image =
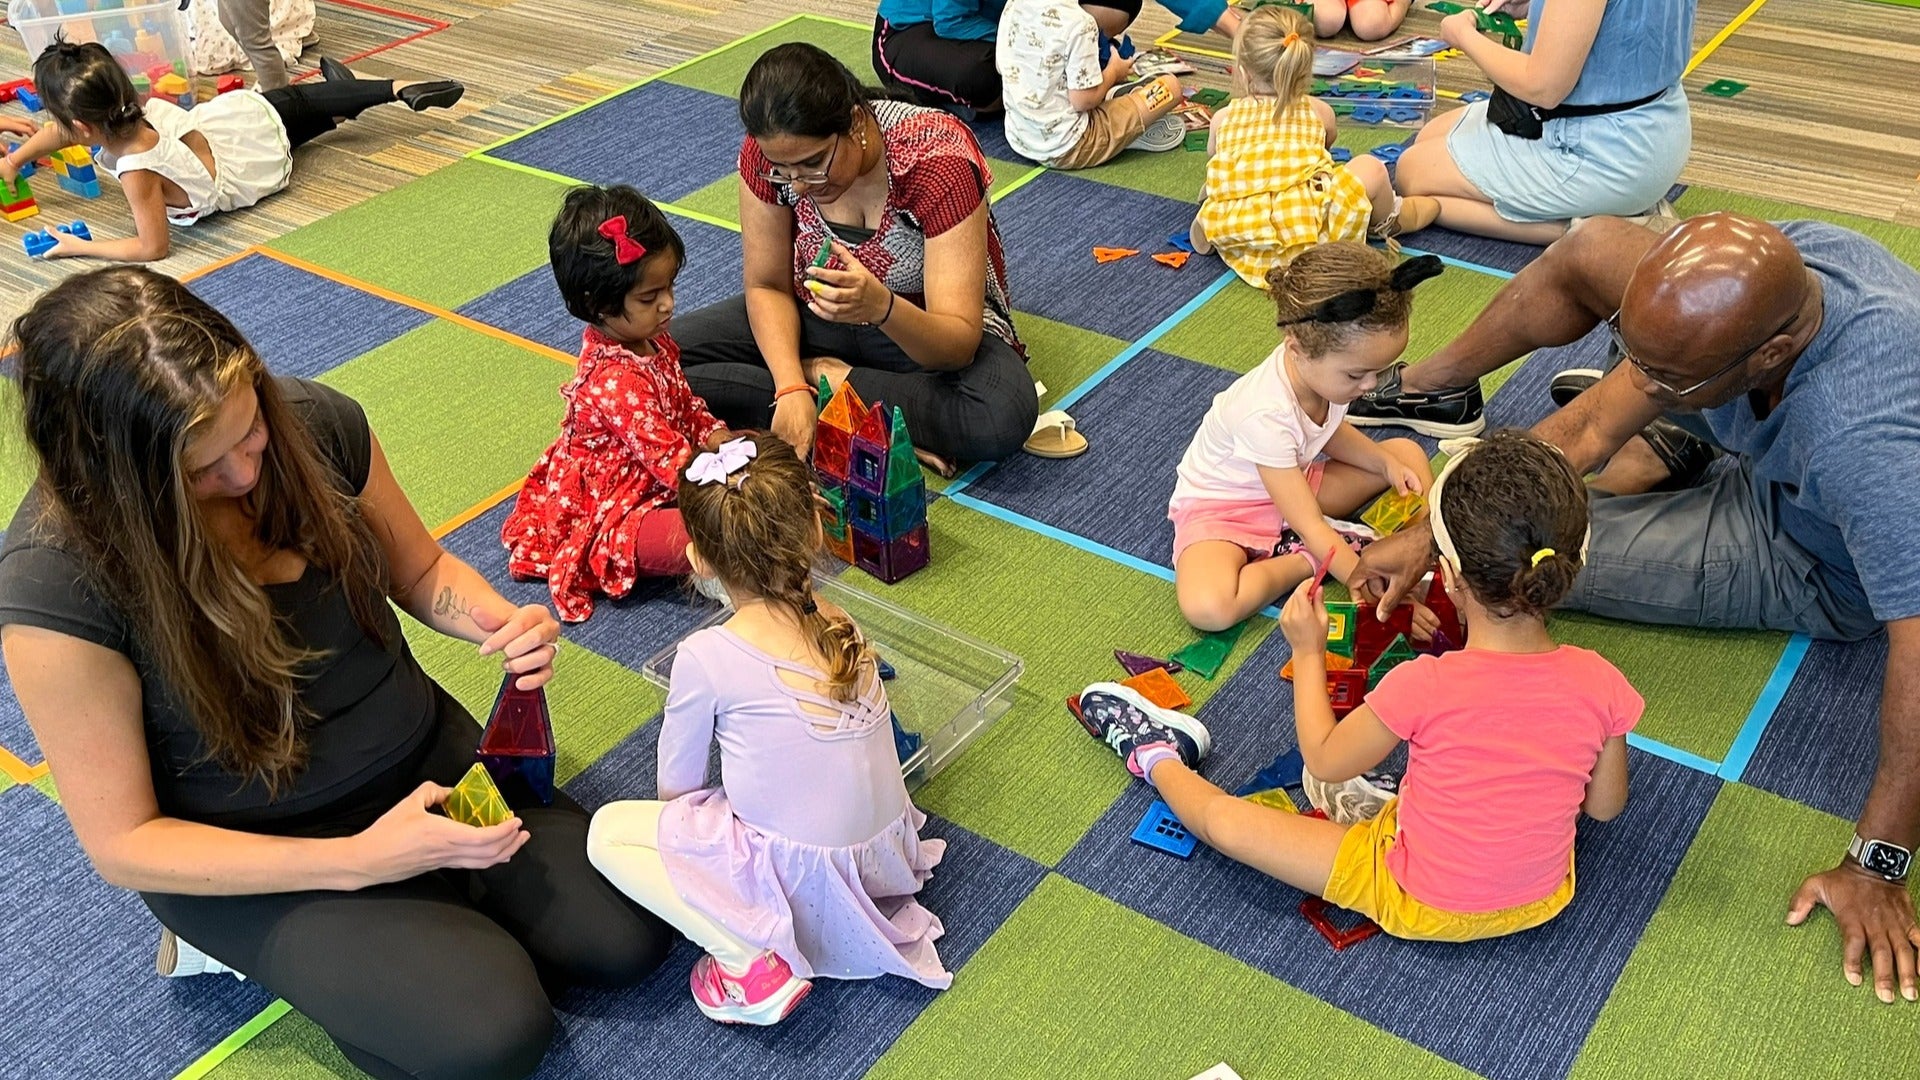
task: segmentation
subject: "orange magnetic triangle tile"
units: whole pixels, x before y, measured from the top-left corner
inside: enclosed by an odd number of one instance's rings
[[[1097,262],[1104,263],[1118,260],[1134,256],[1140,253],[1137,249],[1094,247],[1092,251],[1093,256]]]
[[[1182,268],[1190,257],[1189,253],[1181,251],[1158,253],[1152,256],[1153,260],[1175,269]]]
[[[855,430],[859,419],[866,411],[857,394],[850,384],[845,384],[840,391],[835,393],[825,409],[818,418],[818,424],[846,431],[850,436]]]

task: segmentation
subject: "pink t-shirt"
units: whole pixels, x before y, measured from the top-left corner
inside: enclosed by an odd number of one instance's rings
[[[1392,670],[1365,699],[1385,726],[1409,744],[1408,766],[1399,798],[1398,835],[1386,861],[1397,882],[1416,899],[1435,908],[1462,913],[1495,911],[1533,902],[1554,893],[1569,873],[1580,806],[1604,741],[1631,731],[1643,713],[1644,701],[1618,670],[1593,651],[1564,645],[1550,653],[1516,654],[1469,649],[1410,661]]]

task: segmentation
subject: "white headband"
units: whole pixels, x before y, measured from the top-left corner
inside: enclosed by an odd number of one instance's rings
[[[1434,480],[1427,497],[1429,523],[1433,538],[1441,558],[1455,578],[1460,578],[1461,572],[1457,550],[1445,524],[1442,509],[1442,495],[1444,483],[1472,451],[1484,444],[1477,438],[1446,440],[1440,448],[1449,454],[1449,460]],[[1591,534],[1590,524],[1582,540],[1579,556],[1583,566],[1587,558]],[[1535,553],[1535,565],[1539,560],[1539,553]],[[1561,451],[1548,444],[1557,454]],[[1551,553],[1553,549],[1542,549],[1543,552]]]

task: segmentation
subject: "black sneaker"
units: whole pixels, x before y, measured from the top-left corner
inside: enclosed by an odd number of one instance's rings
[[[464,93],[464,87],[461,83],[450,81],[436,81],[411,84],[400,89],[395,96],[415,112],[433,108],[447,108],[458,102]]]
[[[1674,491],[1693,487],[1701,481],[1719,454],[1718,449],[1662,416],[1654,420],[1640,434],[1668,471],[1668,478],[1654,487],[1653,491]],[[1571,369],[1555,375],[1550,382],[1550,395],[1555,405],[1563,408],[1603,377],[1604,373],[1596,369]]]
[[[1385,373],[1377,389],[1349,403],[1346,420],[1357,426],[1400,426],[1439,439],[1475,436],[1486,428],[1483,396],[1477,381],[1469,386],[1429,392],[1410,392],[1402,389],[1403,363],[1396,363]]]
[[[330,57],[322,57],[319,62],[324,82],[349,82],[356,81],[356,77],[345,65]]]

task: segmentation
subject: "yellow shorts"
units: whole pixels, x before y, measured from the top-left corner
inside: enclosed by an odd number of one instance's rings
[[[1397,835],[1397,799],[1388,803],[1374,819],[1351,827],[1339,847],[1324,897],[1328,902],[1374,919],[1388,935],[1409,939],[1450,942],[1462,942],[1503,936],[1542,925],[1566,907],[1575,892],[1575,878],[1571,865],[1563,883],[1550,895],[1538,901],[1498,911],[1478,913],[1456,913],[1434,908],[1412,897],[1394,880],[1386,861]]]

